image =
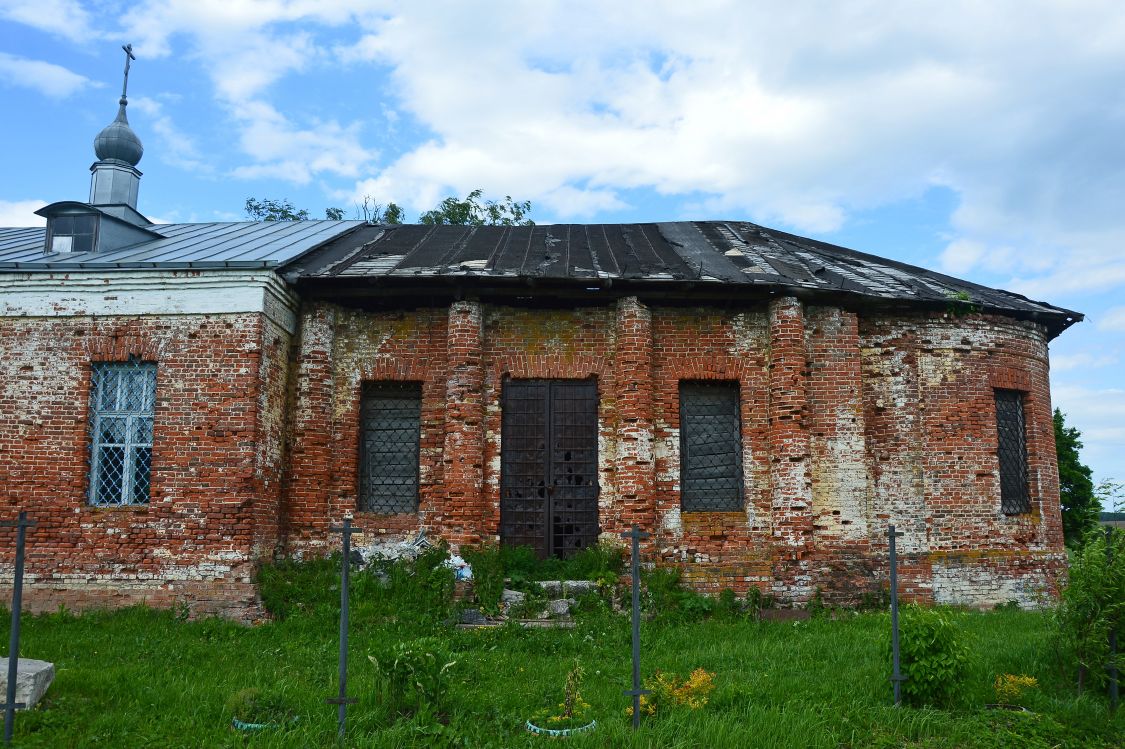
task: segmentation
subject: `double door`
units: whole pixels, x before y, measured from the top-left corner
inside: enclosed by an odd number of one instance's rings
[[[500,536],[502,544],[532,546],[540,558],[551,556],[568,557],[584,547],[598,543],[598,457],[597,382],[591,378],[584,380],[545,379],[506,379],[503,385],[502,403]]]

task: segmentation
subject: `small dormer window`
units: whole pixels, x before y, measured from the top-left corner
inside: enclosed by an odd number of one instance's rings
[[[98,215],[67,215],[51,217],[48,222],[48,252],[62,253],[73,252],[93,252],[96,246],[98,223]]]

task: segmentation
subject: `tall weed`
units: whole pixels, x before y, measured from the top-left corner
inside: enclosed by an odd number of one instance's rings
[[[1125,534],[1117,533],[1110,537],[1112,559],[1107,557],[1107,538],[1101,534],[1093,534],[1073,553],[1068,581],[1052,614],[1056,655],[1060,670],[1066,675],[1076,678],[1079,692],[1088,686],[1099,689],[1107,684],[1107,668],[1111,663],[1108,641],[1110,631],[1115,628],[1119,633],[1125,630]],[[1120,671],[1125,665],[1125,658],[1119,651],[1114,662]]]

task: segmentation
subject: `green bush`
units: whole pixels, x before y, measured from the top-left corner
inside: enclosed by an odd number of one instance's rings
[[[267,692],[257,688],[247,688],[234,693],[228,699],[225,707],[228,717],[245,723],[254,724],[278,725],[289,722],[295,717],[291,705],[282,695],[276,692]]]
[[[515,582],[550,580],[596,580],[610,575],[617,576],[624,570],[624,549],[608,544],[597,544],[580,550],[568,559],[554,557],[539,559],[531,546],[501,546],[499,550],[500,559],[505,575]],[[477,572],[474,566],[474,579]]]
[[[300,561],[285,558],[273,564],[263,565],[258,574],[259,591],[263,606],[275,619],[283,620],[299,612],[307,613],[339,606],[339,554],[332,557]]]
[[[373,563],[372,568],[383,572],[386,580],[382,592],[387,610],[398,616],[408,616],[417,621],[433,624],[445,621],[450,617],[452,611],[455,573],[445,563],[449,556],[447,546],[443,543],[423,550],[414,560],[402,559],[380,563]]]
[[[717,604],[717,608],[719,612],[729,617],[739,616],[742,612],[742,607],[741,603],[737,598],[734,590],[729,588],[725,588],[720,591]]]
[[[823,600],[822,588],[817,587],[813,595],[807,603],[806,608],[811,618],[823,618],[829,611]]]
[[[399,643],[380,656],[368,655],[370,661],[374,664],[380,684],[379,698],[392,715],[409,715],[427,711],[432,713],[440,710],[450,683],[450,670],[456,663],[451,659],[446,643],[438,638],[425,637]]]
[[[905,679],[902,685],[903,701],[916,706],[942,706],[950,702],[964,679],[968,658],[968,650],[962,642],[963,638],[952,611],[911,605],[900,610],[900,637],[901,671]]]
[[[1064,674],[1076,678],[1079,692],[1086,687],[1101,688],[1107,683],[1106,667],[1110,665],[1108,634],[1115,626],[1119,633],[1125,630],[1125,537],[1117,532],[1112,538],[1112,561],[1106,557],[1107,538],[1102,534],[1092,534],[1072,555],[1068,582],[1052,614],[1053,636],[1058,663]],[[1125,667],[1125,658],[1119,651],[1116,662],[1119,670]]]
[[[415,559],[375,560],[365,569],[352,568],[349,594],[352,620],[358,623],[366,620],[408,616],[413,620],[431,624],[447,619],[452,609],[454,572],[443,563],[449,557],[446,548],[442,544],[425,550]],[[262,567],[258,575],[260,594],[264,607],[275,619],[282,620],[300,613],[334,617],[339,615],[341,555],[335,554],[329,557],[299,561],[285,560]]]
[[[717,602],[713,599],[682,587],[680,570],[676,568],[657,568],[643,573],[642,578],[644,589],[644,607],[655,620],[690,622],[708,617],[716,610]]]
[[[589,546],[581,550],[568,560],[565,579],[595,580],[608,574],[617,576],[624,570],[624,551],[621,547],[607,544],[598,544],[593,546]]]
[[[505,572],[501,548],[494,544],[483,544],[478,546],[463,548],[460,553],[472,570],[472,579],[473,591],[477,602],[485,612],[494,615],[499,613],[501,600],[505,584]]]

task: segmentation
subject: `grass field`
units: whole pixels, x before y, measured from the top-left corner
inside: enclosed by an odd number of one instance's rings
[[[1011,610],[959,615],[972,652],[971,671],[956,704],[945,710],[892,707],[886,653],[888,616],[845,612],[800,623],[762,622],[739,617],[717,617],[693,623],[646,623],[642,630],[642,669],[687,673],[699,666],[715,673],[716,691],[702,710],[679,709],[646,720],[635,734],[625,711],[630,674],[629,620],[600,608],[579,615],[575,629],[525,630],[514,626],[462,631],[420,617],[376,586],[359,580],[355,591],[349,693],[360,701],[350,708],[346,747],[466,746],[523,747],[553,740],[526,734],[522,724],[534,711],[561,698],[565,674],[578,657],[585,671],[582,693],[593,708],[597,731],[565,740],[578,747],[1119,747],[1125,744],[1125,710],[1111,718],[1104,699],[1077,696],[1058,676],[1051,654],[1045,615]],[[330,579],[324,576],[317,591],[307,582],[293,587],[292,597],[307,596],[286,619],[251,628],[218,620],[184,621],[173,613],[138,609],[73,616],[65,613],[24,618],[22,654],[55,662],[58,675],[41,708],[17,717],[15,745],[29,747],[336,747],[335,707],[324,703],[336,690],[337,626]],[[440,636],[454,659],[449,693],[436,720],[431,714],[392,720],[379,698],[375,670],[366,655],[384,653],[393,643],[423,635]],[[278,690],[291,700],[300,718],[291,728],[248,735],[232,731],[224,706],[230,694],[248,686]],[[1004,672],[1036,676],[1041,684],[1025,701],[1034,714],[985,710],[994,676]]]

